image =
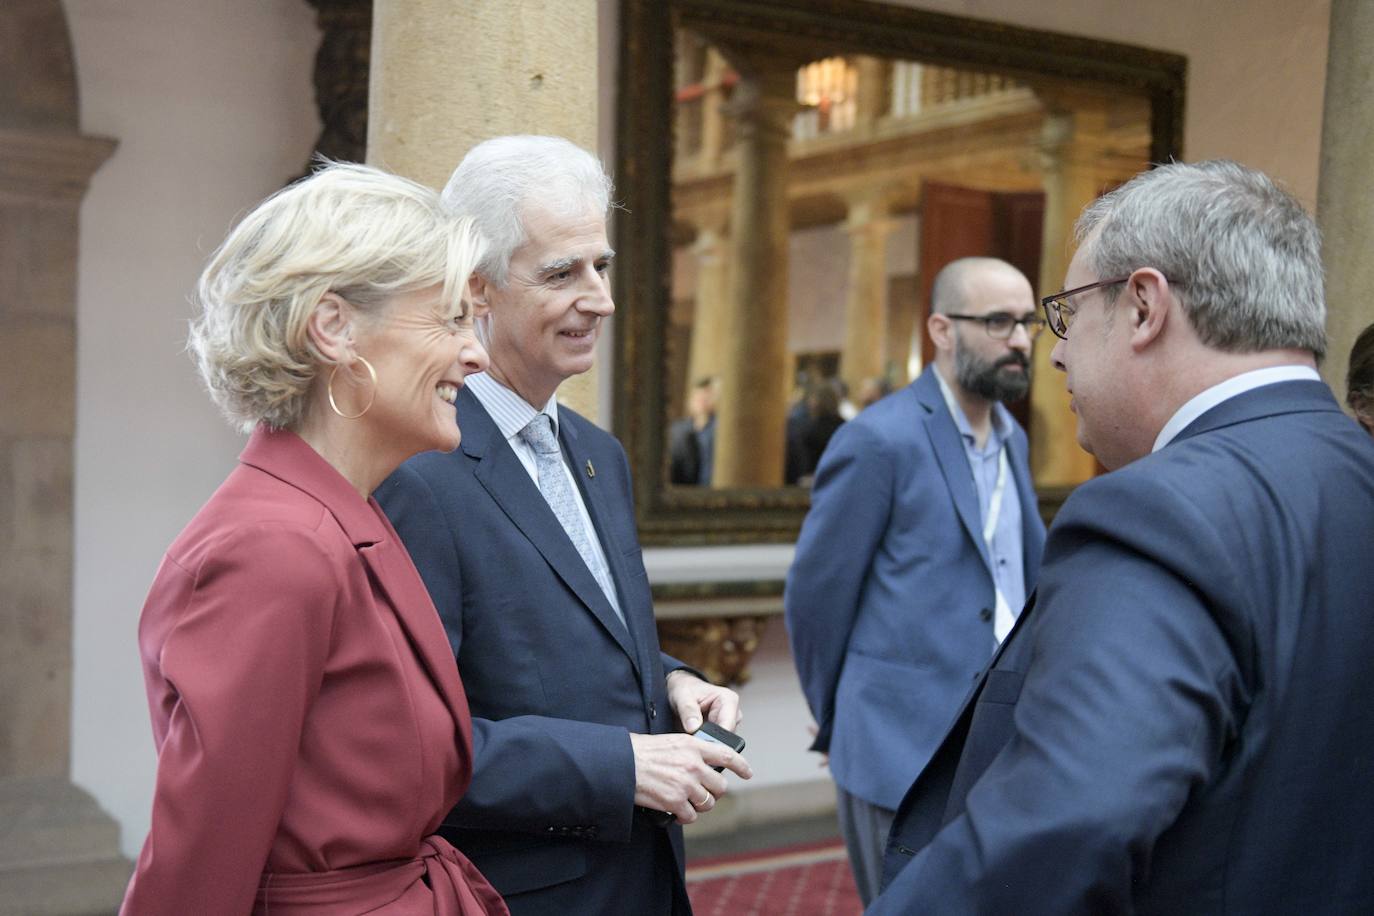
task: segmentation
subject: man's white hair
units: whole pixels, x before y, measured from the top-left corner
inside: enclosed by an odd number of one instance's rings
[[[456,215],[469,217],[488,242],[488,251],[477,267],[477,272],[500,287],[505,286],[511,256],[529,238],[523,222],[530,207],[541,209],[556,215],[576,218],[592,212],[604,218],[609,210],[613,184],[598,159],[566,139],[551,136],[511,135],[489,139],[471,149],[453,173],[442,193],[442,200]]]

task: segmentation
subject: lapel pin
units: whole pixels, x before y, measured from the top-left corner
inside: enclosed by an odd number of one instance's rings
[[[596,473],[593,466],[589,458],[586,463],[586,471],[589,478],[594,478]]]

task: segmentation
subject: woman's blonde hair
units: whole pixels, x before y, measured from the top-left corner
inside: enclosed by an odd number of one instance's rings
[[[310,316],[324,295],[333,291],[365,315],[377,317],[394,296],[440,284],[452,314],[461,314],[469,275],[487,247],[466,219],[456,219],[441,204],[437,192],[412,181],[360,164],[325,162],[317,172],[265,199],[235,227],[207,264],[196,289],[201,315],[192,323],[188,345],[212,398],[235,426],[247,432],[260,422],[283,428],[296,428],[304,417],[307,393],[326,359],[313,345],[306,330]]]

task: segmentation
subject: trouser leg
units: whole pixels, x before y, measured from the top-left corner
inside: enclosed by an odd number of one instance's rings
[[[866,906],[879,894],[886,841],[896,812],[854,796],[837,786],[837,809],[841,834],[845,842],[856,884],[862,902]]]

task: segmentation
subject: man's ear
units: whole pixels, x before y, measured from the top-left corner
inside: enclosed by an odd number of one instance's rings
[[[354,352],[352,307],[341,297],[331,291],[323,295],[307,320],[307,335],[312,345],[327,361],[337,364],[347,364],[352,361]]]
[[[1119,308],[1123,307],[1130,324],[1130,338],[1132,348],[1139,351],[1153,344],[1163,333],[1167,326],[1175,298],[1166,278],[1155,268],[1139,268],[1131,274],[1125,285],[1125,289],[1118,303]]]
[[[490,301],[489,294],[490,282],[475,272],[470,275],[468,282],[468,297],[473,307],[473,318],[484,318],[490,311]]]
[[[930,339],[936,350],[952,350],[954,346],[953,337],[952,321],[944,314],[933,312],[929,315],[927,322],[927,329]]]

